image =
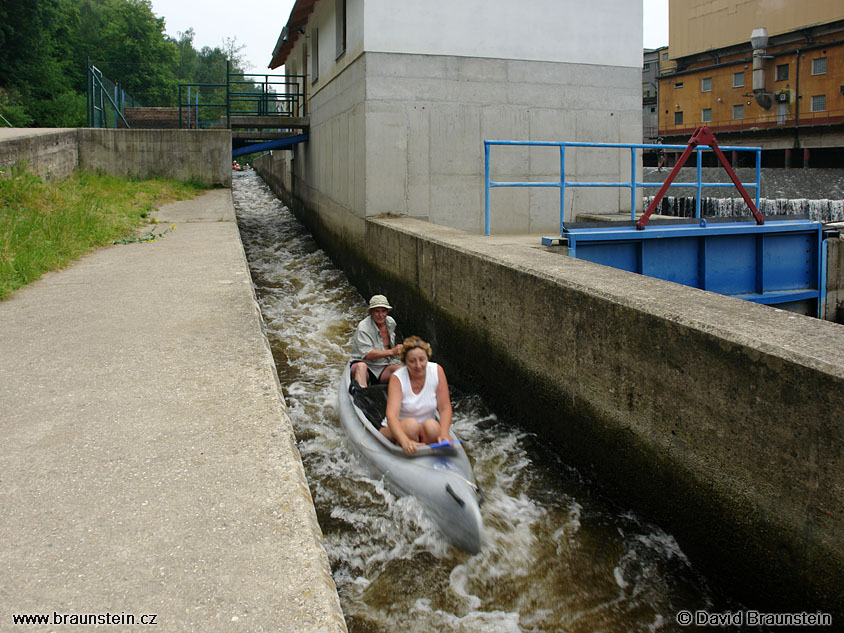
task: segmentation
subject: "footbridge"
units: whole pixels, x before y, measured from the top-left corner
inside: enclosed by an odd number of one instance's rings
[[[187,83],[179,85],[179,122],[189,128],[222,127],[232,130],[232,158],[261,151],[289,148],[308,139],[309,124],[306,75],[233,73],[227,66],[226,84],[211,84]]]
[[[235,73],[227,62],[225,83],[183,83],[178,86],[178,107],[145,107],[121,88],[119,82],[111,81],[88,61],[88,127],[105,127],[147,129],[229,129],[232,133],[232,158],[273,149],[285,149],[308,140],[309,122],[306,75]]]

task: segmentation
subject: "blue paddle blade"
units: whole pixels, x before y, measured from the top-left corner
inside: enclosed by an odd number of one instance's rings
[[[432,448],[438,448],[449,447],[455,444],[462,443],[462,440],[458,438],[453,440],[428,444]]]

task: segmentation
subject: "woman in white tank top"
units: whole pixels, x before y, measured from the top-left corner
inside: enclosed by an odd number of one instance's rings
[[[431,354],[431,346],[417,336],[411,336],[404,340],[401,355],[404,366],[393,374],[389,380],[386,416],[386,425],[382,425],[381,431],[388,439],[399,444],[408,456],[415,453],[418,446],[431,443],[449,441],[452,411],[446,378],[442,368],[437,364],[429,361]]]

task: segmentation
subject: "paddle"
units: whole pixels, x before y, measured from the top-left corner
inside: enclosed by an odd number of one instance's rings
[[[463,440],[458,438],[459,439],[450,440],[428,444],[429,447],[434,448],[438,448],[449,447],[454,444],[458,444],[463,442]]]

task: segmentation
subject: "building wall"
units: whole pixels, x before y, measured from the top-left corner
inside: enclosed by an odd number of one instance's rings
[[[627,23],[641,24],[641,6],[619,0],[584,11],[577,22],[558,8],[529,12],[525,22],[534,29],[529,35],[506,21],[513,10],[509,2],[450,5],[440,1],[424,4],[406,2],[398,13],[395,4],[374,0],[348,0],[347,8],[350,49],[338,57],[335,39],[335,1],[318,2],[304,30],[310,37],[299,37],[285,64],[288,72],[299,72],[314,65],[313,39],[318,39],[318,78],[309,80],[310,141],[294,150],[292,183],[303,200],[325,199],[362,217],[391,213],[410,215],[478,233],[484,227],[483,165],[484,139],[641,143],[641,104],[639,95],[641,60],[640,30],[626,28]],[[559,192],[551,189],[496,190],[493,197],[493,230],[511,232],[559,231]],[[495,150],[496,179],[559,181],[559,151],[545,150]],[[567,174],[582,181],[630,179],[629,153],[577,150],[567,156]],[[626,189],[571,189],[567,199],[567,218],[572,219],[576,213],[629,211],[630,201]],[[571,55],[575,62],[524,60],[530,50],[555,60]],[[362,27],[364,53],[357,52]],[[560,29],[572,37],[560,39]]]
[[[777,103],[767,110],[757,103],[752,94],[752,50],[748,39],[744,48],[722,51],[715,65],[711,56],[701,56],[688,61],[686,70],[663,77],[660,82],[659,130],[662,135],[688,134],[698,125],[705,124],[716,130],[744,130],[752,128],[772,128],[792,126],[798,113],[800,125],[819,125],[844,121],[844,95],[841,91],[844,80],[844,28],[818,36],[810,46],[797,34],[774,41],[766,48],[766,55],[773,57],[766,60],[766,90],[776,94],[783,94],[787,101],[781,106]],[[813,59],[826,58],[827,71],[822,74],[813,74]],[[825,95],[824,110],[812,112],[813,96]],[[777,66],[787,66],[787,79],[777,80]],[[733,75],[743,73],[743,86],[734,88]],[[735,119],[733,107],[743,105],[743,118]],[[791,147],[794,140],[789,136],[782,139],[781,147]],[[711,91],[702,91],[702,80],[711,79]],[[711,121],[705,121],[702,114],[705,107],[711,110]],[[675,122],[675,115],[680,112],[684,115],[681,123]],[[799,104],[797,89],[799,79]]]
[[[673,59],[743,43],[749,40],[751,31],[758,27],[765,27],[771,36],[786,33],[800,28],[844,20],[844,4],[839,0],[812,0],[807,2],[760,0],[669,0],[669,39]]]
[[[365,76],[366,63],[365,56],[360,55],[330,82],[326,82],[319,91],[313,93],[310,102],[310,126],[308,143],[296,145],[291,165],[296,183],[296,192],[311,204],[316,204],[318,200],[350,210],[363,217],[366,207],[366,186],[367,154],[365,146],[366,139]]]
[[[556,0],[533,0],[528,6],[507,0],[427,0],[423,2],[397,2],[393,0],[365,0],[365,49],[369,52],[380,52],[558,62],[604,66],[640,67],[642,10],[641,3],[627,0],[608,0],[574,7]]]
[[[660,66],[660,57],[663,50],[667,50],[667,47],[653,50],[645,49],[643,57],[642,88],[643,114],[643,143],[653,143],[657,139],[659,118],[658,107],[658,81]]]
[[[473,232],[482,232],[484,224],[484,139],[494,139],[637,142],[641,139],[641,106],[638,96],[640,69],[476,58],[367,53],[367,167],[367,216],[390,212],[412,216]],[[491,193],[491,223],[493,232],[525,233],[559,231],[559,192],[555,189],[495,189]],[[557,148],[514,148],[496,147],[491,150],[492,179],[506,181],[521,180],[560,181],[560,157]],[[614,181],[622,174],[629,178],[629,153],[618,150],[570,150],[566,156],[567,175],[578,180]],[[566,203],[568,218],[581,211],[616,211],[620,206],[629,210],[629,190],[614,189],[572,189]]]

